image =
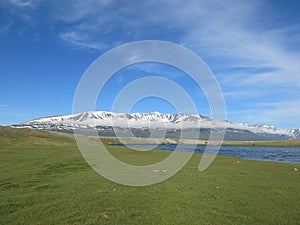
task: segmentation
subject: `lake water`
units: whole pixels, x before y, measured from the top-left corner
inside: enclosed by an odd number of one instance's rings
[[[246,159],[259,160],[272,161],[283,162],[296,163],[300,164],[300,147],[271,147],[249,146],[222,146],[218,154],[226,156],[233,156],[242,158]],[[163,144],[159,145],[145,144],[131,144],[127,147],[138,148],[152,149],[163,150],[168,150],[172,151],[176,148],[177,144]],[[195,150],[188,145],[181,145],[177,150],[184,152],[189,152]],[[194,153],[204,153],[205,146],[197,146]],[[122,144],[117,144],[114,146],[122,146]]]

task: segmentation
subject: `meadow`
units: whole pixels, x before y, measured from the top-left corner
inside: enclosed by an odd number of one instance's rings
[[[41,131],[0,127],[0,224],[169,224],[290,224],[299,224],[300,218],[300,164],[281,163],[247,160],[231,157],[218,156],[212,165],[204,172],[198,172],[198,165],[202,154],[195,154],[183,169],[173,177],[161,183],[144,187],[133,187],[116,184],[105,179],[92,170],[83,159],[73,139],[67,136]],[[108,146],[109,150],[116,158],[129,163],[139,165],[145,165],[165,158],[170,152],[162,151],[139,152],[120,147]]]

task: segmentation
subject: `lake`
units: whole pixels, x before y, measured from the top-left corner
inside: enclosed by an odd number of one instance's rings
[[[246,159],[271,161],[282,162],[296,163],[300,164],[300,147],[276,147],[254,146],[222,146],[218,154],[221,155],[238,157]],[[167,150],[172,151],[176,148],[177,144],[162,144],[158,145],[148,144],[128,144],[127,147],[136,148],[154,149],[161,150]],[[187,145],[181,145],[177,150],[184,152],[189,152],[195,150],[191,146]],[[197,146],[194,153],[204,153],[205,146]],[[114,144],[114,146],[124,146],[121,144]]]

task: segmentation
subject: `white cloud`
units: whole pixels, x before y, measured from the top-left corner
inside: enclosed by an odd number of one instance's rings
[[[64,33],[60,33],[59,36],[62,39],[71,43],[75,45],[92,49],[101,50],[106,48],[107,46],[103,44],[95,42],[94,43],[90,42],[87,40],[84,39],[88,38],[83,34],[82,34],[75,32],[68,32]]]
[[[52,6],[54,10],[54,12],[58,12],[59,13],[54,13],[53,18],[57,19],[69,24],[71,23],[78,22],[86,21],[90,18],[92,18],[93,24],[99,23],[102,20],[99,18],[103,18],[103,14],[107,14],[108,15],[112,13],[110,11],[106,11],[106,7],[110,4],[113,3],[113,0],[84,0],[86,1],[78,0],[73,0],[70,4],[70,1],[66,0],[68,1],[57,1],[52,3]],[[80,26],[83,24],[81,23],[78,25]]]
[[[42,1],[34,0],[8,0],[9,3],[16,6],[21,7],[33,7],[40,2]]]
[[[257,123],[272,124],[277,125],[288,128],[299,128],[300,126],[300,119],[299,115],[300,107],[300,99],[296,99],[296,100],[285,101],[281,102],[271,102],[267,108],[262,110],[252,111],[254,112],[250,114],[252,115],[248,115],[248,120],[252,121],[256,121]]]
[[[245,11],[253,11],[254,6],[245,5],[245,8],[240,7],[241,10],[231,9],[217,12],[211,17],[207,15],[206,22],[210,21],[208,26],[203,25],[203,19],[199,25],[194,25],[191,32],[185,37],[184,43],[194,49],[199,53],[203,52],[213,57],[222,59],[223,64],[222,67],[227,71],[232,68],[241,67],[264,68],[273,68],[274,71],[267,73],[249,73],[248,76],[237,76],[234,78],[239,78],[244,82],[258,83],[265,82],[271,84],[280,82],[289,83],[293,85],[300,86],[300,63],[300,53],[283,49],[280,44],[276,42],[277,38],[284,33],[286,27],[282,27],[276,31],[275,28],[272,32],[266,31],[262,31],[248,28],[247,24],[249,19],[258,20],[254,18],[255,14],[248,18],[243,15]]]

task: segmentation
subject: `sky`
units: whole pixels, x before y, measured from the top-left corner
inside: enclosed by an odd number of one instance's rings
[[[108,51],[122,44],[144,40],[159,40],[172,42],[183,46],[198,55],[208,66],[214,74],[222,90],[225,101],[228,120],[241,123],[274,125],[283,128],[300,128],[300,14],[300,1],[256,0],[251,1],[235,0],[224,1],[214,0],[209,1],[197,0],[176,1],[170,0],[152,1],[74,0],[70,1],[24,0],[0,0],[0,124],[5,125],[15,124],[44,116],[71,114],[74,95],[78,84],[85,71],[96,59]],[[107,83],[99,95],[95,110],[111,111],[113,101],[121,90],[136,79],[151,76],[160,76],[175,82],[187,91],[197,108],[199,114],[210,116],[210,109],[204,94],[188,75],[172,66],[151,62],[146,62],[129,66],[115,73]],[[158,111],[164,113],[176,113],[176,108],[165,99],[147,97],[132,106],[131,112],[147,112]],[[188,108],[182,113],[190,113]],[[136,96],[141,91],[137,89]]]

